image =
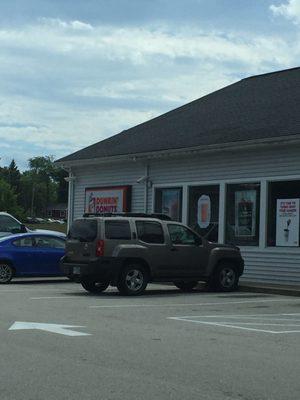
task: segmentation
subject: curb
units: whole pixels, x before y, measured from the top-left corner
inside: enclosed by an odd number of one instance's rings
[[[300,286],[298,290],[298,288],[291,288],[279,287],[261,286],[257,286],[245,284],[240,283],[239,287],[239,291],[247,292],[260,293],[274,294],[288,296],[293,296],[300,297]]]

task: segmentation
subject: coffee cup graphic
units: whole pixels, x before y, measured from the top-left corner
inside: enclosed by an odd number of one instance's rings
[[[290,232],[289,228],[291,221],[291,219],[288,219],[287,221],[287,225],[285,229],[284,230],[284,237],[286,242],[290,241],[289,240],[289,232]]]

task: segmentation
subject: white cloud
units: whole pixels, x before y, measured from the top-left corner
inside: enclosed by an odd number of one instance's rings
[[[300,0],[286,0],[288,1],[279,5],[280,6],[272,5],[270,7],[271,11],[277,16],[282,16],[293,21],[294,23],[299,24],[300,22]]]
[[[289,41],[276,35],[258,35],[247,32],[223,32],[187,26],[181,28],[172,26],[125,26],[91,25],[84,22],[44,18],[33,24],[17,28],[0,29],[0,139],[8,145],[16,143],[24,148],[24,155],[45,149],[44,154],[51,153],[59,157],[64,155],[149,119],[162,113],[231,83],[245,76],[293,66],[298,63],[300,56],[299,40]]]

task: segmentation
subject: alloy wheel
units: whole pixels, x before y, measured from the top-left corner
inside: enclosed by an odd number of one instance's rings
[[[125,278],[126,286],[132,291],[139,291],[142,287],[144,282],[144,278],[143,274],[140,270],[134,269],[130,269],[127,273]]]
[[[0,283],[7,283],[11,280],[12,276],[12,270],[10,266],[6,264],[0,264]]]

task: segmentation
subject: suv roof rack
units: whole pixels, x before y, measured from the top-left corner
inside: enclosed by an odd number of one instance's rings
[[[125,217],[146,218],[154,218],[162,220],[172,221],[172,219],[167,215],[159,213],[153,213],[149,214],[145,213],[122,212],[120,213],[85,213],[84,212],[83,217]]]

